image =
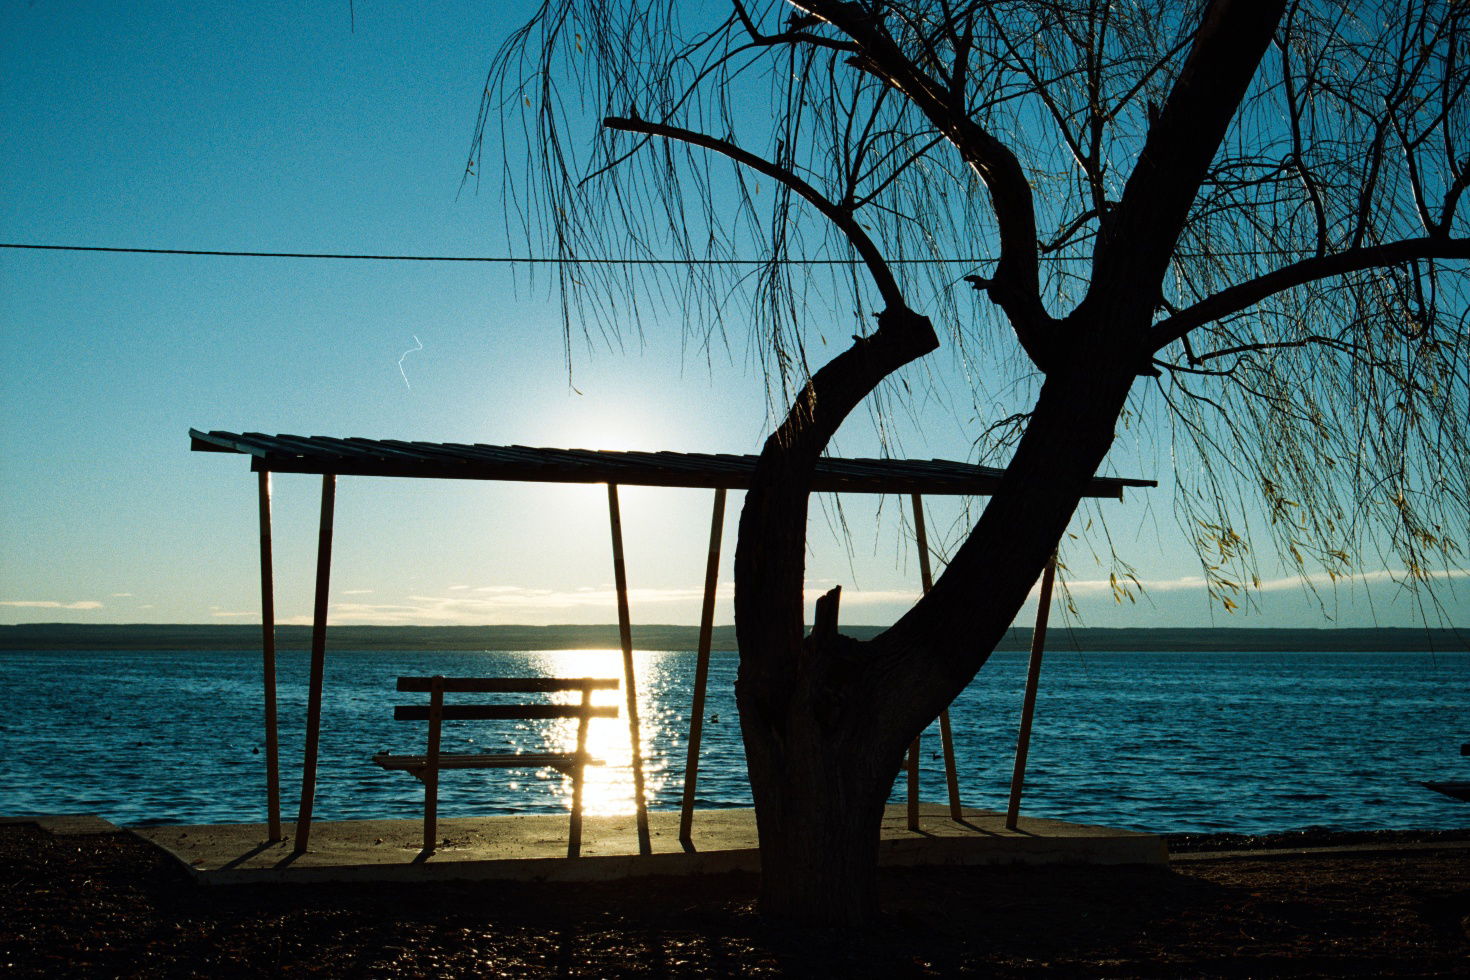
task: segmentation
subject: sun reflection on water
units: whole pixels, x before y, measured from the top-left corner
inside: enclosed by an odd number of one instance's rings
[[[583,811],[590,815],[632,814],[635,810],[634,776],[621,650],[562,650],[528,653],[532,671],[551,677],[617,677],[619,688],[592,692],[593,704],[617,707],[617,718],[592,718],[588,728],[587,751],[604,764],[585,768],[583,790]],[[667,693],[671,685],[669,653],[661,651],[634,651],[634,664],[639,716],[645,803],[655,800],[672,775],[669,760],[674,740],[682,741],[678,726],[684,716],[679,707],[668,703]],[[575,718],[526,723],[526,751],[537,751],[537,743],[547,750],[575,750],[578,724]],[[569,809],[572,801],[572,778],[552,770],[541,770],[533,778],[548,781]],[[572,692],[554,697],[559,702],[576,703],[581,695]]]

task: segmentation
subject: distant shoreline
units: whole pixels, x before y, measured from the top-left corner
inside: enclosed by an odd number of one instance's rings
[[[1470,652],[1470,629],[1363,628],[1052,628],[1046,643],[1051,650],[1165,652]],[[335,626],[328,629],[328,647],[340,650],[503,650],[614,649],[620,644],[617,625]],[[0,651],[35,650],[259,650],[261,637],[259,625],[174,624],[50,624],[0,625]],[[634,648],[650,650],[693,650],[697,647],[698,627],[675,625],[634,625]],[[306,649],[311,639],[309,626],[281,626],[275,631],[278,649]],[[1012,628],[996,649],[1024,650],[1030,647],[1031,628]],[[734,626],[721,626],[714,629],[713,649],[723,651],[736,650]],[[874,636],[882,626],[848,626],[842,631],[859,639]]]

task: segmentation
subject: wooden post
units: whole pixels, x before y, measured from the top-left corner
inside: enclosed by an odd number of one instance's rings
[[[915,736],[909,748],[906,767],[907,775],[907,827],[911,832],[920,830],[919,809],[919,781],[918,777],[919,757],[921,746],[921,736]]]
[[[692,822],[699,764],[699,758],[711,646],[719,562],[726,497],[726,488],[716,488],[712,518],[698,647],[681,809],[679,841],[688,848],[692,848]]]
[[[1032,642],[1016,754],[1005,825],[1009,829],[1016,829],[1035,704],[1057,556],[1054,550],[1043,571],[1036,622]]]
[[[906,785],[907,793],[907,827],[911,832],[920,830],[919,809],[919,763],[922,735],[917,735],[909,747],[906,765],[907,775]],[[921,582],[924,593],[929,590],[927,543],[923,524],[921,498],[916,492],[911,497],[916,523],[916,535],[920,561]]]
[[[568,847],[568,858],[579,857],[582,831],[582,823],[583,789],[587,756],[586,743],[592,708],[592,695],[593,687],[589,684],[583,684],[577,734],[576,760],[571,772],[573,784],[573,800],[569,826]]]
[[[421,776],[425,790],[424,853],[429,854],[436,850],[438,789],[444,694],[444,676],[435,674],[430,680],[430,702],[428,716],[428,734],[424,769]]]
[[[952,729],[949,711],[946,707],[940,714],[941,743],[945,764],[946,779],[951,817],[957,821],[964,818],[959,793],[956,759],[954,749]],[[921,494],[912,494],[912,500],[923,592],[927,593],[933,586]]]
[[[262,607],[263,695],[264,707],[268,840],[274,842],[284,839],[280,815],[279,756],[275,652],[271,507],[271,480],[269,471],[263,470],[258,473],[261,590]]]
[[[294,848],[295,853],[304,853],[307,849],[311,826],[319,741],[324,670],[325,642],[330,575],[335,488],[335,476],[327,473],[323,477],[318,549],[307,719],[302,777],[302,785]]]
[[[956,757],[954,747],[951,721],[949,711],[946,707],[939,715],[941,743],[944,760],[948,798],[951,818],[956,821],[963,820],[963,811],[959,791]],[[922,589],[926,593],[931,589],[933,584],[922,499],[920,494],[914,493],[911,497],[916,533]]]
[[[616,484],[608,483],[608,495],[621,646],[624,672],[624,683],[631,747],[637,827],[640,854],[651,854],[651,843],[645,797],[642,764],[640,727],[632,647],[630,617],[619,505]]]

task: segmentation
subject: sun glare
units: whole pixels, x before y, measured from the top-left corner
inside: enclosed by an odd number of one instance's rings
[[[555,434],[551,437],[558,446],[581,449],[624,451],[632,450],[649,451],[660,449],[661,436],[657,428],[637,410],[621,406],[611,411],[581,411],[564,415],[548,430]]]
[[[618,689],[593,692],[593,704],[617,707],[617,718],[596,718],[589,723],[587,751],[603,764],[587,767],[584,774],[583,809],[589,815],[624,815],[636,812],[629,725],[623,681],[622,658],[620,650],[568,650],[538,652],[536,669],[548,677],[616,677],[620,683]],[[669,779],[670,738],[677,736],[668,723],[677,720],[680,713],[660,703],[652,693],[662,689],[668,654],[660,651],[636,651],[634,656],[639,708],[645,803],[651,803]],[[576,748],[577,724],[573,718],[552,722],[546,736],[548,747],[569,751]],[[572,801],[571,777],[552,772],[543,777],[560,781],[560,794],[569,809]],[[570,701],[576,696],[568,694],[557,699]]]
[[[606,420],[595,425],[580,429],[571,439],[574,448],[620,451],[639,450],[648,450],[652,448],[649,444],[649,437],[645,430],[629,424],[621,424],[616,420]]]

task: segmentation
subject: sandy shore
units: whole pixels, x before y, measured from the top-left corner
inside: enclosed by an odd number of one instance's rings
[[[745,874],[590,885],[423,884],[199,887],[155,850],[128,834],[57,835],[23,824],[0,827],[0,971],[10,976],[315,976],[672,975],[914,976],[935,975],[1238,976],[1465,975],[1470,953],[1470,831],[1424,834],[1288,835],[1270,838],[1194,838],[1174,841],[1176,851],[1197,854],[1170,866],[894,869],[882,873],[883,917],[864,932],[796,930],[765,921],[754,910],[755,877]],[[1242,845],[1255,848],[1225,857],[1199,857]]]

